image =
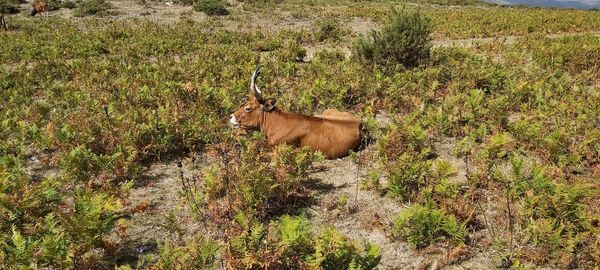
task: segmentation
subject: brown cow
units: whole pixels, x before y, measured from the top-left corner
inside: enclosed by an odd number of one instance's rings
[[[31,16],[34,16],[39,13],[41,16],[42,12],[45,12],[46,16],[48,16],[48,6],[46,1],[44,0],[36,0],[32,6],[33,8],[31,12]]]
[[[275,99],[263,99],[260,89],[256,85],[256,79],[260,73],[260,65],[254,72],[251,79],[250,90],[253,94],[252,99],[230,116],[230,123],[236,128],[260,130],[267,138],[269,145],[284,143],[296,146],[307,146],[316,151],[320,151],[328,158],[338,158],[348,155],[349,151],[358,148],[360,141],[361,121],[348,113],[330,109],[318,116],[310,116],[287,112],[281,110],[275,107]]]
[[[7,31],[8,29],[4,16],[4,14],[2,13],[0,13],[0,29],[5,30]]]

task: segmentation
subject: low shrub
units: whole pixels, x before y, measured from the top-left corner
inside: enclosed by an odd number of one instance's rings
[[[389,184],[387,188],[390,196],[398,198],[403,201],[408,201],[412,199],[416,199],[420,196],[423,189],[428,183],[426,182],[431,168],[431,161],[425,159],[426,153],[417,153],[417,157],[410,153],[403,153],[396,162],[389,164],[390,166],[388,178]]]
[[[409,69],[420,65],[427,62],[430,58],[431,38],[432,27],[429,18],[418,12],[407,11],[406,9],[397,10],[393,8],[383,27],[380,31],[375,31],[371,32],[370,37],[360,37],[353,45],[353,55],[357,61],[366,65],[373,65],[387,68],[399,66],[402,68]]]
[[[277,60],[283,63],[288,62],[302,62],[306,56],[306,49],[302,47],[300,43],[296,41],[289,41],[284,44],[282,48],[274,53]]]
[[[318,61],[322,61],[326,63],[331,63],[344,61],[346,58],[346,56],[343,51],[342,51],[334,49],[332,50],[322,50],[316,53],[316,58]]]
[[[564,70],[575,76],[587,76],[586,79],[597,80],[600,69],[600,38],[590,35],[580,35],[582,36],[564,37],[556,40],[544,37],[541,37],[534,41],[529,41],[532,51],[532,59],[542,67],[552,70]]]
[[[219,164],[207,168],[203,176],[206,183],[198,183],[206,186],[206,190],[200,188],[194,189],[202,192],[197,197],[214,199],[226,195],[229,214],[233,215],[240,212],[252,220],[257,219],[261,220],[270,215],[277,215],[292,212],[295,204],[300,204],[307,198],[308,194],[306,186],[310,167],[316,161],[322,159],[322,155],[307,148],[298,149],[284,145],[279,145],[271,149],[267,146],[266,140],[262,134],[256,133],[250,139],[240,138],[238,143],[241,147],[236,149],[223,145],[220,150],[221,154],[232,158],[225,164]],[[274,149],[274,153],[269,152]]]
[[[101,16],[110,14],[109,10],[113,8],[112,4],[105,0],[86,0],[81,2],[80,2],[74,12],[74,16],[81,17],[93,15],[97,15]]]
[[[62,1],[61,5],[60,3],[60,8],[74,9],[78,6],[76,1],[66,0],[64,1]]]
[[[103,259],[94,257],[95,251],[103,251],[106,247],[110,246],[104,238],[112,228],[119,215],[122,207],[118,198],[101,192],[71,188],[73,183],[65,179],[58,179],[46,178],[39,180],[32,179],[20,172],[18,164],[5,157],[0,160],[0,238],[3,242],[0,246],[0,259],[3,265],[9,265],[18,268],[41,268],[45,267],[69,269],[79,265],[87,265],[93,268]]]
[[[317,23],[317,29],[315,34],[318,41],[321,42],[328,40],[335,41],[339,41],[344,33],[340,24],[339,21],[333,18],[328,18]]]
[[[464,224],[459,224],[453,215],[448,215],[445,211],[434,206],[430,203],[424,205],[417,205],[405,211],[394,220],[393,231],[393,235],[407,240],[418,248],[423,248],[435,243],[440,240],[445,239],[454,244],[464,243],[467,235],[466,229]]]
[[[9,14],[14,14],[19,12],[19,6],[21,2],[18,0],[0,0],[0,13]]]
[[[334,228],[325,228],[316,241],[315,248],[315,259],[312,264],[317,267],[323,269],[374,269],[379,263],[381,258],[379,246],[371,244],[366,244],[363,248],[355,241],[350,241]]]
[[[172,242],[163,243],[159,246],[158,253],[158,260],[149,268],[157,270],[178,269],[182,270],[186,269],[190,270],[195,269],[217,269],[217,265],[216,265],[220,250],[220,245],[214,240],[206,238],[203,236],[197,236],[192,239],[187,241],[182,246]]]
[[[230,254],[224,254],[229,266],[238,269],[249,269],[261,266],[261,268],[286,269],[373,269],[378,265],[381,257],[379,248],[375,245],[367,244],[363,246],[356,242],[348,239],[336,229],[329,227],[323,228],[320,234],[314,234],[309,220],[303,217],[284,216],[277,221],[269,224],[267,228],[261,224],[251,225],[242,220],[241,225],[248,226],[248,229],[242,229],[239,235],[232,239],[229,249]]]
[[[523,198],[523,203],[520,209],[520,218],[524,225],[524,237],[525,248],[524,257],[539,264],[550,263],[563,268],[573,267],[578,268],[586,268],[584,262],[586,257],[597,263],[600,261],[600,256],[594,259],[594,252],[600,251],[587,248],[582,250],[578,248],[594,242],[593,234],[597,234],[600,230],[598,223],[599,217],[594,217],[590,212],[584,201],[591,196],[597,195],[590,187],[578,184],[574,185],[550,181],[539,168],[533,171],[530,180],[522,183],[519,189]]]
[[[126,152],[119,149],[112,154],[108,155],[97,154],[82,146],[78,146],[64,154],[59,161],[59,166],[64,172],[65,177],[80,181],[92,180],[100,185],[109,184],[104,180],[119,178],[123,179],[125,177],[134,175],[139,173],[140,166],[135,163],[136,157],[134,152]]]
[[[221,16],[228,15],[229,13],[222,1],[218,0],[195,0],[194,5],[194,10],[201,12],[204,12],[206,15],[211,16]]]
[[[409,152],[420,153],[422,152],[427,153],[431,151],[432,147],[432,143],[428,135],[427,130],[417,123],[410,123],[411,121],[407,119],[405,122],[390,126],[382,139],[377,142],[377,147],[379,154],[379,156],[383,158],[385,162],[393,162],[400,159],[402,153]]]
[[[379,160],[382,164],[384,173],[388,180],[387,190],[390,196],[397,198],[403,201],[422,199],[422,192],[424,188],[435,183],[438,179],[431,177],[433,162],[430,157],[432,150],[432,144],[426,130],[417,123],[412,123],[407,119],[405,122],[398,125],[392,125],[385,134],[378,142],[377,148],[379,155]]]

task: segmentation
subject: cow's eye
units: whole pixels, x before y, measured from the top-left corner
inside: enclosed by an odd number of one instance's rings
[[[251,107],[247,107],[244,109],[247,113],[248,112],[252,111],[252,108]]]

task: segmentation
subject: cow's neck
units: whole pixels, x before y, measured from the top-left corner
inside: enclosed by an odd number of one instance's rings
[[[275,109],[270,112],[263,112],[260,120],[260,130],[267,138],[271,142],[274,138],[275,133],[282,128],[282,124],[288,123],[292,119],[301,117],[303,116],[295,113],[284,112],[278,109]]]
[[[269,112],[263,111],[262,110],[261,115],[259,121],[259,125],[260,131],[268,137],[270,132],[274,131],[274,124],[280,122],[280,120],[284,120],[285,116],[283,115],[286,114],[278,109],[275,109]]]

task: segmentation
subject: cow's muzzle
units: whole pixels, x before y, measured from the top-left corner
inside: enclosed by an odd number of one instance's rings
[[[230,116],[230,121],[229,119],[230,124],[234,127],[232,128],[239,128],[240,126],[240,125],[237,121],[234,115],[232,114]]]

